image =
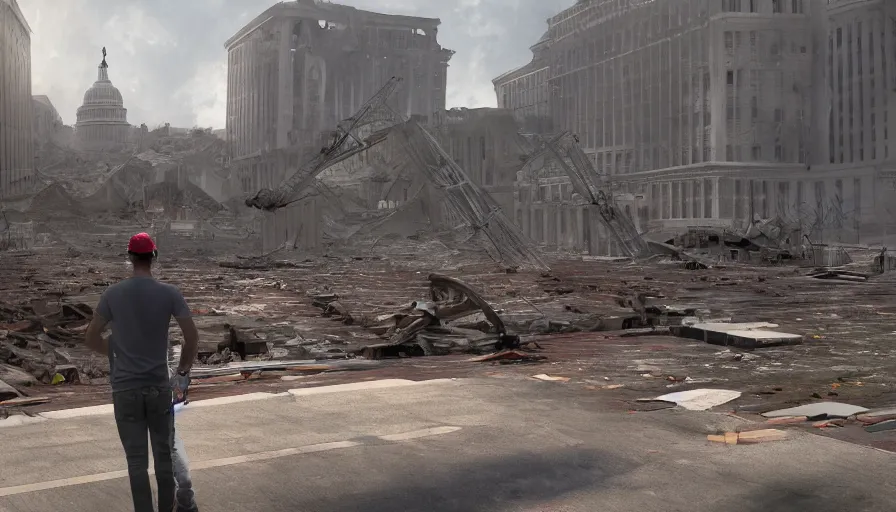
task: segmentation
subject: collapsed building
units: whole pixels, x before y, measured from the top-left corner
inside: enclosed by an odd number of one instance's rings
[[[404,78],[405,86],[390,101],[390,106],[403,115],[425,115],[445,108],[446,70],[452,52],[441,47],[437,40],[439,19],[380,14],[341,5],[303,0],[279,3],[262,13],[225,43],[228,54],[227,136],[231,161],[244,193],[253,193],[263,187],[273,188],[310,155],[320,150],[329,131],[341,120],[350,116],[392,76]],[[321,210],[312,197],[268,216],[264,229],[265,247],[275,247],[299,235],[302,245],[313,247],[320,243],[314,230],[301,232],[301,219],[313,218]]]

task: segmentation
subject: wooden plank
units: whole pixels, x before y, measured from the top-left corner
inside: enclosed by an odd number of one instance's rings
[[[0,401],[0,406],[8,407],[19,406],[23,406],[36,405],[46,403],[50,401],[49,397],[18,397],[20,398],[9,399],[11,400]]]

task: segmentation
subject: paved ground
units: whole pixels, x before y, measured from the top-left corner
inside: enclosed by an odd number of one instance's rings
[[[194,479],[203,511],[362,511],[369,512],[422,511],[707,511],[891,511],[896,489],[891,479],[894,455],[796,431],[789,440],[761,445],[731,447],[707,443],[705,434],[741,426],[743,421],[728,415],[667,410],[633,414],[618,411],[604,395],[557,383],[474,378],[376,390],[280,397],[266,400],[185,410],[178,421],[194,463]],[[122,472],[124,461],[110,416],[97,416],[5,428],[0,453],[0,512],[128,510],[129,496]]]

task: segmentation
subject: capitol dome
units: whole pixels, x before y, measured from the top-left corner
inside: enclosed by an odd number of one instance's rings
[[[113,86],[108,76],[108,66],[104,59],[98,68],[98,79],[84,94],[82,106],[77,109],[76,135],[79,145],[85,149],[106,149],[128,143],[131,128],[127,120],[127,110],[123,105],[123,99],[119,90]]]

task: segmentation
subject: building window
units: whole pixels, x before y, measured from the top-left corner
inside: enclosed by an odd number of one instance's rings
[[[734,45],[733,40],[733,33],[730,31],[726,31],[724,34],[724,40],[725,48],[726,52],[730,54],[733,53],[733,49]]]
[[[741,12],[741,0],[723,0],[723,6],[725,11],[730,12]]]
[[[803,0],[792,0],[792,12],[795,14],[802,14],[804,11]]]
[[[749,0],[749,9],[751,13],[756,13],[757,11],[756,5],[757,1],[758,0]]]
[[[752,160],[755,161],[760,161],[762,157],[761,152],[761,145],[756,144],[752,146]]]
[[[781,13],[783,12],[782,7],[782,0],[772,0],[773,12],[776,13]]]
[[[783,161],[783,148],[781,144],[776,144],[775,149],[775,157],[776,161],[780,162]]]

